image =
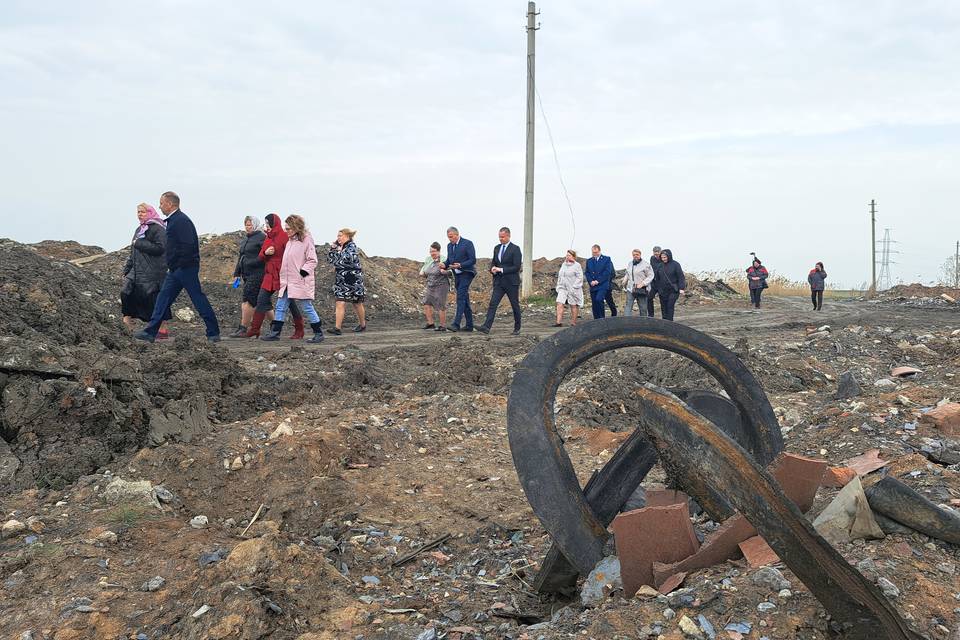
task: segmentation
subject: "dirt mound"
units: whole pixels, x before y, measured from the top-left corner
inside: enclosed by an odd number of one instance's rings
[[[0,335],[13,335],[28,338],[41,338],[60,344],[69,345],[99,343],[111,350],[128,341],[120,335],[116,328],[115,316],[119,311],[119,287],[115,288],[99,277],[69,263],[48,258],[27,246],[8,240],[0,240]]]
[[[72,240],[63,241],[49,240],[46,240],[28,245],[41,255],[56,260],[66,260],[66,261],[98,255],[106,253],[104,249],[98,246],[88,245],[84,245]]]
[[[883,299],[926,298],[937,298],[944,294],[949,296],[956,300],[960,300],[960,289],[942,286],[928,286],[917,283],[897,285],[879,293],[879,297]]]

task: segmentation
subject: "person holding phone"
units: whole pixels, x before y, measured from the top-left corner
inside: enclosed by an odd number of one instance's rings
[[[359,333],[366,330],[366,322],[364,302],[365,298],[365,288],[359,250],[353,239],[358,231],[348,228],[339,229],[336,239],[332,244],[328,254],[328,262],[335,267],[335,280],[333,290],[335,298],[335,326],[329,333],[341,336],[346,304],[352,303],[358,319],[358,324],[352,331]]]
[[[808,280],[811,290],[811,298],[813,305],[813,309],[817,311],[822,310],[823,298],[825,287],[825,282],[827,275],[822,262],[817,262],[813,270],[808,273]]]

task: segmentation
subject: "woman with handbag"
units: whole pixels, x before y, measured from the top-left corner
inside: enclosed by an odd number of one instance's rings
[[[752,305],[758,310],[760,307],[762,290],[768,287],[767,280],[769,275],[768,271],[762,264],[759,258],[758,259],[755,255],[752,264],[746,271],[748,279],[748,284],[750,292]]]
[[[139,224],[134,234],[129,255],[123,271],[124,281],[121,291],[121,302],[123,321],[126,327],[132,330],[134,318],[147,322],[152,316],[159,291],[168,271],[165,257],[166,237],[165,221],[153,207],[142,202],[137,208]],[[157,338],[164,339],[168,337],[168,330],[161,323]],[[163,314],[163,321],[171,319],[171,312],[168,307]]]
[[[621,281],[625,292],[625,316],[632,315],[633,306],[635,301],[639,315],[646,314],[647,299],[650,284],[654,278],[654,273],[651,265],[646,261],[642,259],[642,252],[638,249],[633,249],[631,262],[627,264],[624,276]]]

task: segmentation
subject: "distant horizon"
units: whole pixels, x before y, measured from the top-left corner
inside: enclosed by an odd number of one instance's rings
[[[725,281],[736,271],[738,278],[743,270],[742,280],[745,280],[745,270],[738,267],[731,267],[715,269],[691,269],[683,266],[685,272],[690,273],[701,279],[717,279]],[[103,256],[126,249],[130,244],[122,244],[114,249],[95,244],[84,243],[74,239],[65,239],[46,238],[37,241],[25,242],[12,238],[2,238],[30,246],[46,242],[75,242],[85,247],[98,247],[105,250]],[[363,243],[358,241],[357,245],[368,258],[403,259],[419,263],[428,256],[427,251],[420,257],[389,255],[369,252],[363,249]],[[869,288],[869,282],[850,285],[842,282],[827,283],[829,289],[844,291],[864,291]],[[201,238],[205,236],[219,236],[243,233],[242,228],[230,231],[218,232],[203,232],[198,230],[198,234]],[[925,286],[951,286],[935,282],[916,282],[896,281],[890,286],[921,284]],[[791,279],[775,269],[769,269],[772,277],[786,277],[793,283],[804,283],[805,279]],[[533,261],[542,260],[549,261],[563,259],[563,254],[551,257],[542,255],[533,257]],[[624,257],[622,262],[618,263],[615,256],[610,256],[614,261],[614,265],[617,270],[623,269],[630,257]],[[329,240],[319,243],[314,235],[315,242],[318,246],[330,244]],[[585,260],[590,257],[578,253],[578,259]],[[480,254],[478,258],[491,258],[485,254]],[[447,241],[444,237],[440,242],[445,245]],[[643,255],[643,259],[649,259],[648,255]]]
[[[305,215],[317,238],[349,225],[372,255],[418,255],[453,224],[484,253],[494,245],[498,227],[508,225],[522,247],[526,127],[526,1],[442,6],[422,0],[352,4],[295,2],[269,8],[244,0],[229,6],[168,0],[136,3],[7,0],[0,16],[0,83],[13,89],[0,96],[0,120],[8,153],[0,157],[7,214],[0,218],[0,235],[37,241],[52,234],[107,247],[121,246],[133,232],[136,205],[173,189],[200,230],[240,227],[243,217],[275,211]],[[833,282],[856,286],[871,279],[870,200],[877,200],[877,241],[892,229],[891,281],[933,283],[960,238],[960,83],[960,3],[760,3],[738,0],[726,3],[612,2],[590,5],[568,0],[538,4],[536,144],[534,254],[559,255],[571,247],[586,255],[594,241],[620,261],[634,248],[669,247],[691,272],[708,272],[723,264],[745,269],[754,251],[769,269],[801,282],[816,261],[823,261]]]

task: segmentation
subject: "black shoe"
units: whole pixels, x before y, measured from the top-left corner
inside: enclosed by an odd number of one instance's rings
[[[447,330],[451,332],[458,332],[461,330],[459,326],[453,325],[447,327]]]
[[[564,326],[563,323],[557,323],[553,324],[553,327],[562,327]]]
[[[244,338],[247,332],[247,328],[243,325],[239,325],[236,331],[232,333],[227,335],[228,338]]]
[[[215,335],[213,336],[209,336],[207,337],[207,341],[211,343],[217,343],[221,341],[221,339],[220,335]]]
[[[264,341],[275,341],[279,340],[282,332],[283,324],[285,324],[281,321],[273,321],[271,324],[271,331],[266,335],[259,338]]]
[[[520,335],[520,329],[518,328],[513,330],[512,335],[514,335],[515,336]]]
[[[317,344],[323,341],[324,337],[322,329],[322,321],[319,321],[310,325],[314,333],[314,335],[309,339],[305,342]]]
[[[483,325],[476,327],[476,331],[485,334],[485,335],[490,333],[490,328],[487,327]]]
[[[428,324],[426,324],[421,328],[425,330],[436,328],[434,327],[436,326],[432,323]]]
[[[475,329],[475,327],[471,326],[467,327],[464,327],[462,330],[466,332],[473,332]]]
[[[358,326],[354,327],[353,332],[358,333],[364,332],[366,329],[366,325],[356,325]]]
[[[442,326],[444,325],[439,325],[433,330],[436,332],[441,332],[446,330],[446,327]]]
[[[342,335],[342,330],[338,328],[335,327],[329,330],[330,334],[335,335]]]
[[[155,343],[155,336],[146,332],[145,330],[141,330],[141,331],[134,333],[133,337],[138,340],[145,341],[151,343]]]

